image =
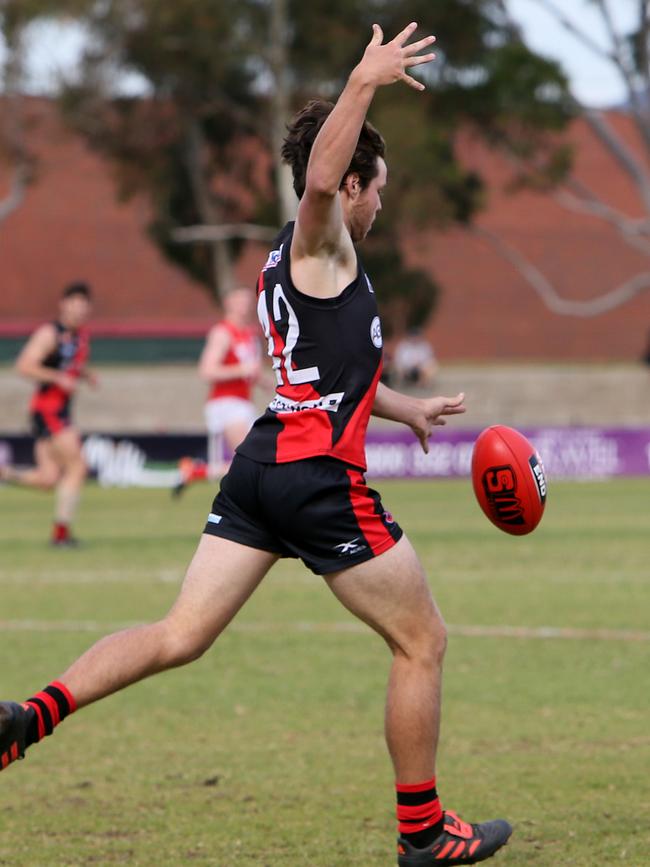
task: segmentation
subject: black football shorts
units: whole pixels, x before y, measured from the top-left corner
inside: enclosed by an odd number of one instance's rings
[[[59,433],[70,425],[70,412],[67,404],[50,411],[45,411],[35,410],[31,412],[30,420],[31,434],[34,439],[44,439],[49,438]]]
[[[281,464],[263,464],[236,453],[229,471],[222,480],[220,490],[214,501],[204,532],[286,557],[300,558],[310,570],[321,575],[337,571],[373,558],[393,546],[402,537],[402,530],[382,505],[379,494],[366,486],[364,475],[360,470],[330,457],[317,457]]]

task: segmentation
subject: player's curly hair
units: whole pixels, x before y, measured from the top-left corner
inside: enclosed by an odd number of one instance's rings
[[[283,143],[281,154],[283,161],[292,167],[293,178],[293,187],[299,199],[304,194],[308,161],[314,141],[320,129],[334,107],[332,102],[317,99],[309,102],[294,118],[287,128],[288,133]],[[361,188],[365,189],[378,172],[377,158],[385,155],[385,142],[381,135],[367,120],[362,128],[354,155],[342,182],[352,172],[358,174],[360,180]]]

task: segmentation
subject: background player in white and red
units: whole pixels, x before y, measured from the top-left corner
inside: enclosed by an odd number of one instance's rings
[[[252,398],[252,392],[261,371],[260,330],[255,318],[255,293],[250,289],[241,287],[228,292],[223,301],[224,317],[209,332],[199,363],[199,376],[211,385],[205,408],[205,418],[208,434],[207,463],[184,457],[179,464],[181,481],[174,491],[178,494],[191,482],[208,479],[213,480],[220,478],[227,470],[229,465],[224,446],[232,453],[247,434],[257,414]]]
[[[386,738],[396,777],[399,827],[398,858],[399,867],[468,864],[488,858],[506,843],[513,829],[503,819],[471,825],[441,807],[436,784],[436,757],[440,718],[442,664],[446,646],[446,630],[417,554],[399,526],[365,482],[365,435],[370,413],[409,425],[426,450],[434,426],[463,411],[463,397],[408,398],[379,383],[382,363],[382,336],[375,295],[354,245],[364,239],[381,207],[381,192],[387,181],[384,141],[364,119],[377,89],[400,81],[420,91],[424,88],[406,69],[433,60],[431,36],[408,43],[417,28],[413,22],[387,44],[377,24],[361,61],[352,72],[335,106],[321,101],[311,102],[290,124],[282,155],[292,168],[299,205],[297,219],[281,231],[258,282],[258,309],[277,381],[275,397],[238,449],[217,495],[178,598],[163,620],[119,632],[100,640],[45,690],[59,717],[156,672],[191,661],[210,647],[280,557],[298,557],[324,580],[342,604],[384,638],[392,654],[385,718]],[[0,703],[0,760],[6,765],[37,739],[34,707],[5,702]],[[296,838],[294,862],[299,864],[302,841]]]
[[[19,373],[36,382],[37,386],[30,403],[31,431],[35,439],[34,452],[35,466],[31,468],[0,467],[0,479],[27,487],[55,491],[55,509],[51,543],[57,546],[72,546],[77,544],[70,530],[87,472],[80,435],[71,419],[72,398],[80,382],[85,381],[94,386],[97,382],[95,374],[88,368],[89,340],[85,325],[90,314],[92,302],[90,288],[84,282],[75,282],[64,288],[59,304],[59,315],[56,321],[43,324],[33,332],[17,359],[16,368]]]

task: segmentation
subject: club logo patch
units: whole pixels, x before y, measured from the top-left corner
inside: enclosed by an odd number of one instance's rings
[[[375,316],[371,322],[370,331],[370,336],[374,346],[379,349],[383,347],[383,341],[380,321],[379,316]]]

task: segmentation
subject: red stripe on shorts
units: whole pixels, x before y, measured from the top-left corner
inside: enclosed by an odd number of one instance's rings
[[[361,472],[353,469],[348,469],[347,474],[350,480],[350,502],[360,528],[369,546],[375,555],[381,553],[394,543],[393,538],[384,524],[381,515],[377,514],[375,502],[369,492]]]

